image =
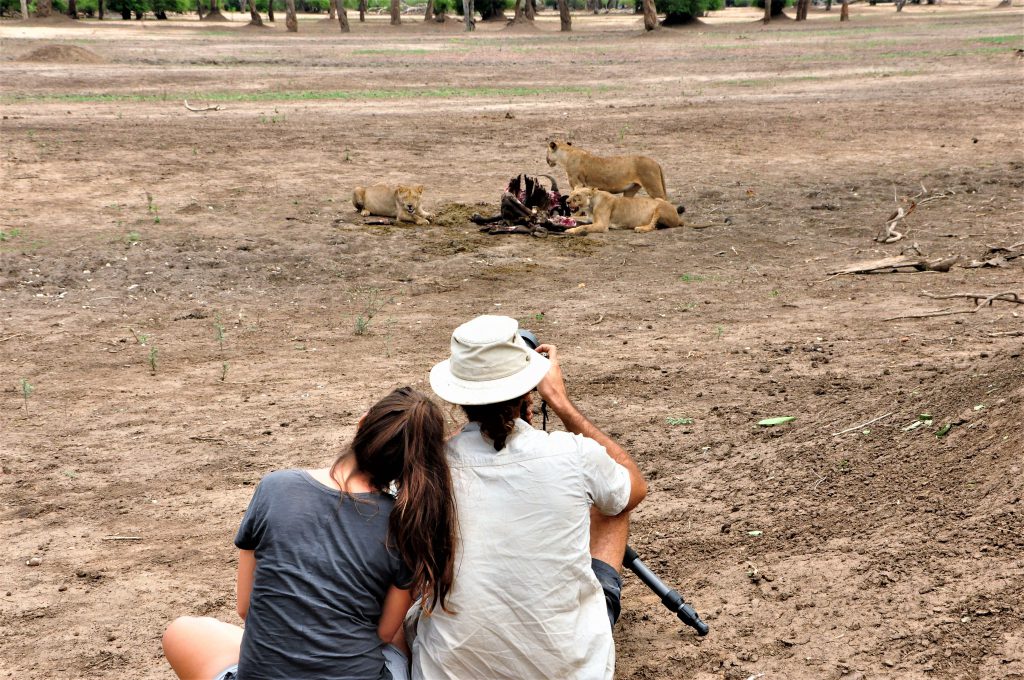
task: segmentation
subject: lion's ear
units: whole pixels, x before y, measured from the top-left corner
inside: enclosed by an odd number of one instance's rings
[[[417,192],[422,193],[424,189],[424,185],[420,184],[416,184],[418,185],[415,185],[415,189]]]

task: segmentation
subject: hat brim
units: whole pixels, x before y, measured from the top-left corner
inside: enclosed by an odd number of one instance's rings
[[[483,405],[503,402],[525,394],[534,389],[549,371],[551,364],[549,359],[532,350],[528,350],[530,357],[530,361],[526,368],[510,376],[498,379],[485,381],[470,381],[461,379],[452,374],[450,360],[442,361],[431,369],[429,377],[430,385],[435,394],[449,403],[460,405]]]

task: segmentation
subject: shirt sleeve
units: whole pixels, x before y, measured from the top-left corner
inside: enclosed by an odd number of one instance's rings
[[[578,440],[580,449],[584,484],[588,495],[592,503],[602,514],[610,516],[622,512],[628,503],[631,487],[629,474],[625,467],[614,461],[608,454],[605,448],[593,439],[580,436]]]
[[[265,481],[261,481],[257,487],[242,520],[234,541],[236,547],[242,550],[256,550],[266,534]]]

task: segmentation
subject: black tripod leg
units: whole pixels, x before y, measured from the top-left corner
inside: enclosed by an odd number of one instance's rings
[[[623,566],[631,570],[656,594],[660,597],[664,606],[677,615],[682,622],[695,629],[699,636],[707,635],[709,629],[706,623],[702,621],[692,606],[686,603],[678,592],[669,588],[646,566],[632,547],[627,546],[623,562]]]

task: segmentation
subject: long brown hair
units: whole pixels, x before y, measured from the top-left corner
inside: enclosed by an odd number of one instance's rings
[[[390,393],[372,407],[361,422],[351,446],[336,460],[331,469],[332,477],[337,466],[349,455],[354,455],[359,470],[367,474],[374,488],[385,490],[394,482],[397,486],[397,497],[389,522],[389,541],[399,552],[412,573],[412,591],[423,596],[423,611],[428,614],[438,605],[447,612],[445,604],[453,583],[456,515],[450,472],[445,453],[444,420],[441,410],[425,394],[404,386]]]
[[[470,421],[479,423],[482,433],[493,442],[494,450],[499,451],[504,448],[508,437],[514,429],[516,418],[521,417],[524,400],[530,399],[531,392],[513,399],[495,404],[479,405],[467,405],[461,406]]]

